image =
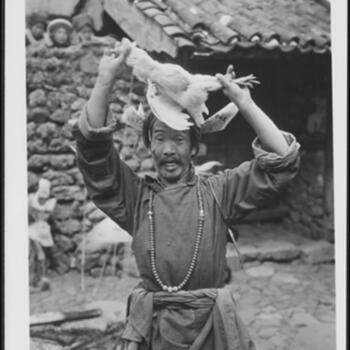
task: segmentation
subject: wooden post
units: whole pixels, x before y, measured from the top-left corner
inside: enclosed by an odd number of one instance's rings
[[[333,130],[332,125],[332,103],[330,95],[327,102],[326,129],[325,161],[324,166],[324,194],[323,201],[324,209],[326,214],[331,214],[333,211],[333,139],[332,134]]]

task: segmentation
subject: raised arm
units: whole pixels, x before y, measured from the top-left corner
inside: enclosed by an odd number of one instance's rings
[[[256,104],[251,97],[249,90],[247,87],[242,88],[232,81],[230,81],[223,75],[217,73],[217,78],[223,87],[223,91],[229,99],[237,105],[242,115],[255,131],[264,149],[270,152],[274,152],[281,156],[285,155],[288,149],[288,145],[281,132],[274,123]],[[227,73],[233,74],[233,67],[229,66]]]
[[[116,80],[126,68],[125,61],[130,52],[131,46],[124,44],[113,50],[107,49],[99,64],[99,71],[97,79],[87,104],[88,120],[92,128],[99,128],[104,126],[106,122],[106,117],[108,106],[108,99]]]

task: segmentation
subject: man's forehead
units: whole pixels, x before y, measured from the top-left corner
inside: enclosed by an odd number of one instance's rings
[[[152,128],[152,132],[154,133],[158,133],[163,132],[177,134],[185,134],[183,135],[189,134],[189,130],[184,130],[182,131],[173,129],[169,127],[169,126],[157,119],[153,124]]]

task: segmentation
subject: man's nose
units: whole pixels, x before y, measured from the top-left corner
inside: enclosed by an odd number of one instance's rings
[[[172,155],[176,154],[175,153],[175,146],[173,142],[169,141],[167,142],[165,142],[163,149],[163,154],[167,156]]]

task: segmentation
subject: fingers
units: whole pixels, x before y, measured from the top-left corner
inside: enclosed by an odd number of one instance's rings
[[[230,87],[230,83],[226,77],[224,75],[220,74],[216,74],[216,77],[220,83],[224,88],[228,88]]]

